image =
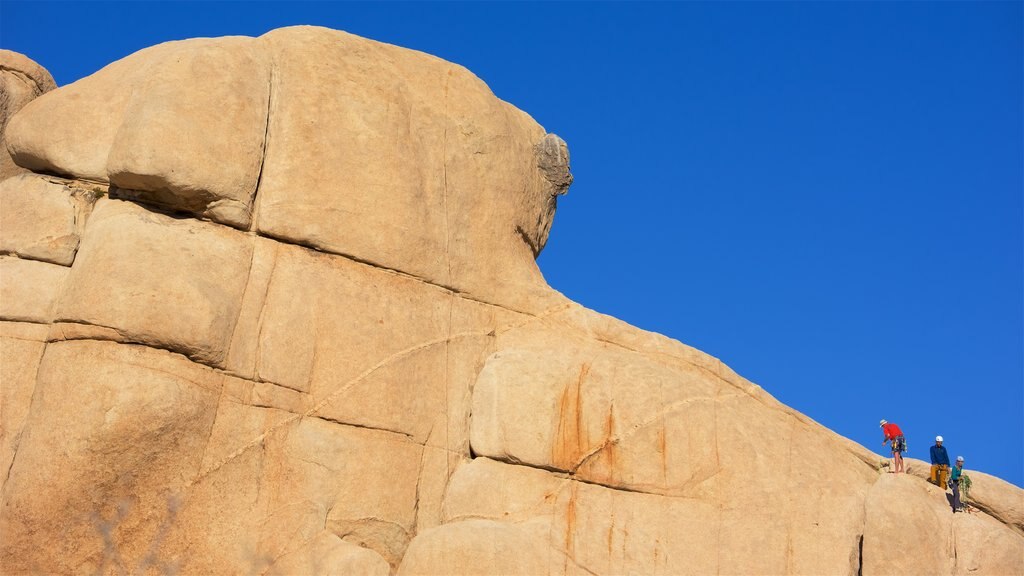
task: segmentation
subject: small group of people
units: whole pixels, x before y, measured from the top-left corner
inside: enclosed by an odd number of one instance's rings
[[[948,487],[953,490],[952,507],[954,513],[966,510],[960,499],[960,485],[963,474],[963,468],[964,460],[963,456],[957,456],[955,466],[951,470],[948,453],[943,444],[943,436],[936,436],[935,443],[930,449],[930,459],[931,465],[929,482],[943,488]],[[906,439],[899,426],[894,423],[890,423],[883,419],[879,422],[884,436],[883,445],[890,444],[894,461],[894,473],[905,473],[902,453],[907,450]]]

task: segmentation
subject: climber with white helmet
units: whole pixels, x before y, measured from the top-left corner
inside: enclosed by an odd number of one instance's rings
[[[906,443],[905,438],[900,428],[894,423],[889,423],[884,419],[880,421],[880,426],[883,430],[884,439],[883,445],[891,442],[891,448],[895,464],[894,472],[899,473],[904,472],[904,468],[902,452],[906,451]]]
[[[960,487],[963,470],[964,459],[961,455],[956,458],[956,464],[952,471],[949,483],[953,493],[952,505],[953,513],[960,511],[965,511],[965,508],[961,502],[960,497]]]
[[[936,436],[934,445],[930,448],[930,457],[931,465],[929,481],[936,485],[945,489],[946,485],[946,480],[949,473],[950,464],[948,454],[946,449],[943,445],[943,440],[942,436]]]

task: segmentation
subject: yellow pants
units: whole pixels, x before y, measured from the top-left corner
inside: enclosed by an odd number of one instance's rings
[[[949,465],[940,465],[936,464],[931,466],[930,473],[930,481],[940,487],[945,489],[947,480],[949,473]]]

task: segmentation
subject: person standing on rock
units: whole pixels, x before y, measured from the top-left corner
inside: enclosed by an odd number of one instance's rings
[[[960,482],[963,471],[964,458],[962,456],[958,456],[956,460],[956,464],[952,471],[949,482],[953,495],[953,499],[952,503],[953,513],[965,510],[960,499]]]
[[[945,489],[947,477],[949,473],[949,460],[947,451],[943,444],[943,440],[942,436],[936,436],[934,445],[930,448],[930,459],[931,463],[930,476],[930,481],[934,484]]]
[[[894,473],[900,473],[904,472],[904,467],[902,454],[906,449],[906,445],[905,438],[900,428],[894,423],[889,423],[884,419],[880,421],[880,427],[882,427],[884,438],[883,445],[891,442],[891,447],[895,465]]]

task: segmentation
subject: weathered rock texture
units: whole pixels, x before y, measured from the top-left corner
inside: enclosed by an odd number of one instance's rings
[[[29,102],[44,93],[57,87],[50,73],[35,62],[23,55],[9,50],[0,49],[0,181],[25,169],[16,166],[8,153],[4,136],[7,124],[11,117]]]
[[[151,47],[27,104],[10,122],[6,136],[12,156],[27,172],[0,184],[0,406],[0,573],[335,574],[1024,574],[1023,492],[994,478],[974,473],[977,513],[952,515],[942,492],[914,475],[882,475],[877,456],[798,414],[702,352],[582,308],[546,286],[535,263],[552,223],[556,200],[571,184],[566,143],[505,102],[465,69],[429,56],[321,28],[280,29],[262,37],[191,40]]]

